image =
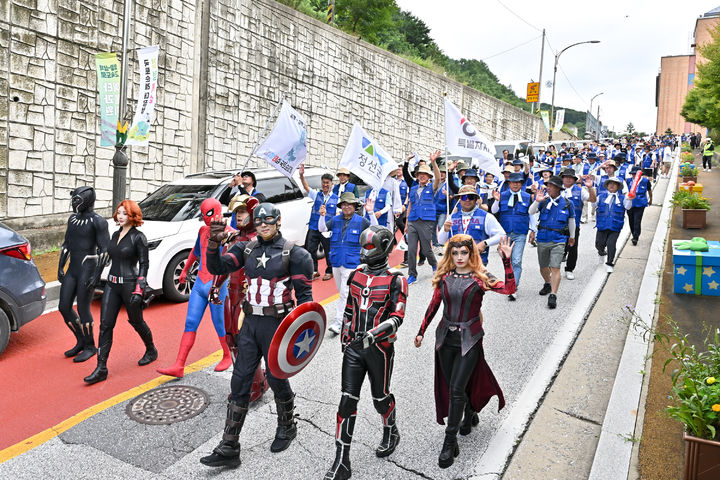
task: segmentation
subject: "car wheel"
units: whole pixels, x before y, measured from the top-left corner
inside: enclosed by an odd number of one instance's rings
[[[4,310],[0,308],[0,355],[4,350],[9,342],[10,332],[11,330],[9,318],[8,317]]]
[[[185,284],[181,286],[179,282],[180,275],[186,264],[189,253],[189,251],[184,251],[177,254],[171,259],[166,268],[163,278],[163,295],[168,299],[175,302],[184,302],[188,300],[195,279],[198,273],[198,269],[199,263],[196,261],[189,270],[187,276]]]

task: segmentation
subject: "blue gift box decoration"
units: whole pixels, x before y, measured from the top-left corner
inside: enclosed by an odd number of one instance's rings
[[[702,252],[687,250],[677,250],[675,246],[685,240],[672,240],[673,252],[674,286],[674,293],[715,296],[720,296],[720,241],[708,241],[708,252]]]

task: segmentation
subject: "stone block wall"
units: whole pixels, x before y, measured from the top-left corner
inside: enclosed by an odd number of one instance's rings
[[[360,122],[398,161],[414,150],[426,155],[444,145],[443,91],[482,132],[492,139],[540,139],[544,131],[540,119],[325,25],[272,0],[134,0],[130,48],[160,44],[158,98],[149,147],[131,148],[127,195],[138,201],[159,185],[197,170],[241,167],[281,94],[286,96],[308,121],[309,164],[336,167],[354,121]],[[94,53],[121,50],[122,2],[118,0],[0,0],[0,218],[14,225],[64,223],[69,211],[69,191],[80,185],[94,185],[98,194],[97,208],[109,207],[112,197],[112,147],[100,147]],[[127,121],[131,121],[139,83],[135,52],[130,53]],[[260,166],[259,160],[252,160],[250,166]]]

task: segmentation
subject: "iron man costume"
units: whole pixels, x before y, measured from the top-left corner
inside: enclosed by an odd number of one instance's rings
[[[404,318],[408,287],[406,279],[400,274],[388,272],[387,258],[392,247],[392,233],[385,227],[373,226],[363,231],[360,237],[362,265],[350,274],[348,281],[349,293],[343,317],[343,326],[341,340],[344,354],[342,368],[342,394],[337,414],[336,449],[336,460],[324,478],[330,480],[347,479],[351,476],[349,452],[356,416],[356,411],[362,384],[367,373],[369,378],[374,405],[383,422],[383,437],[376,451],[378,458],[392,454],[400,439],[396,424],[395,401],[389,389],[393,365],[396,333]]]

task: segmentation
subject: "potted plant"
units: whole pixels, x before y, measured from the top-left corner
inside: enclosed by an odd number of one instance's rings
[[[711,209],[710,200],[700,194],[684,190],[679,190],[673,193],[672,201],[674,206],[679,206],[682,210],[682,228],[689,229],[698,228],[703,230],[706,226],[706,221],[707,211]]]
[[[680,169],[680,174],[683,178],[683,182],[692,181],[697,181],[697,172],[698,172],[697,168],[694,164],[690,163],[682,163]]]
[[[684,425],[684,438],[686,447],[684,480],[717,480],[720,476],[720,328],[706,335],[700,348],[691,343],[687,334],[683,334],[675,321],[666,317],[665,321],[670,328],[671,334],[662,333],[650,325],[634,311],[633,307],[627,304],[626,309],[631,316],[631,327],[642,332],[644,338],[652,338],[656,344],[655,349],[663,348],[670,354],[663,366],[663,372],[671,371],[672,388],[668,397],[671,403],[666,409],[667,414]]]
[[[680,156],[682,161],[688,163],[692,163],[694,159],[694,155],[691,152],[683,151]]]

